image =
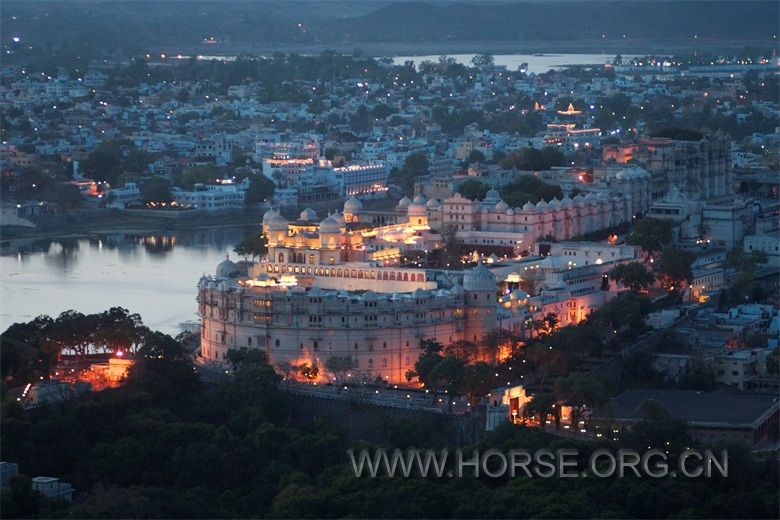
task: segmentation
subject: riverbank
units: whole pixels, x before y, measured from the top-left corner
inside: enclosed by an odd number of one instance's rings
[[[765,47],[773,43],[764,39],[729,40],[725,39],[710,40],[702,39],[620,39],[590,39],[563,41],[470,41],[358,42],[321,44],[269,43],[264,42],[250,43],[243,42],[223,43],[215,48],[204,49],[203,45],[154,45],[154,52],[172,52],[175,46],[176,53],[191,55],[227,56],[250,55],[270,56],[275,52],[294,53],[313,56],[329,49],[349,55],[357,48],[365,55],[377,58],[385,57],[466,54],[479,53],[502,54],[623,54],[652,54],[671,55],[707,51],[712,53],[735,51],[751,45]]]
[[[75,213],[50,216],[36,220],[37,228],[30,228],[14,226],[0,226],[0,246],[4,249],[13,249],[42,239],[77,238],[116,233],[138,234],[224,228],[257,225],[259,230],[264,208],[248,208],[236,211],[217,214],[199,212],[173,219],[166,215],[140,214],[134,214],[117,210],[85,210]]]

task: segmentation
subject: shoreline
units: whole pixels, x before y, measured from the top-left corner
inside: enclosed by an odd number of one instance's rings
[[[161,52],[215,56],[248,55],[269,56],[276,52],[307,54],[318,54],[326,50],[351,54],[357,47],[364,55],[376,58],[388,57],[491,53],[495,55],[569,54],[636,54],[640,55],[688,53],[694,50],[720,52],[739,50],[747,46],[771,47],[775,43],[761,39],[749,40],[709,40],[701,39],[694,41],[685,39],[667,40],[640,40],[619,40],[539,41],[432,41],[406,42],[401,41],[381,42],[313,43],[302,44],[288,43],[277,44],[242,42],[221,45],[216,48],[196,45],[159,44],[154,46],[154,52]]]
[[[190,231],[208,229],[219,229],[257,225],[259,230],[263,210],[242,211],[213,215],[203,214],[181,219],[172,220],[166,217],[141,216],[121,214],[115,215],[106,215],[99,219],[86,222],[76,222],[64,221],[54,225],[34,229],[19,227],[0,227],[0,248],[3,252],[7,249],[33,243],[40,240],[79,238],[119,233],[138,234],[153,232],[165,232]],[[10,230],[12,236],[7,236]]]

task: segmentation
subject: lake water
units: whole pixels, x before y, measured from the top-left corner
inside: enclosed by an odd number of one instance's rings
[[[255,229],[249,227],[208,230],[185,231],[168,234],[113,234],[87,238],[62,239],[41,241],[21,251],[4,249],[0,258],[0,333],[14,322],[27,321],[41,314],[56,315],[71,308],[84,313],[100,312],[115,305],[140,314],[145,324],[151,328],[174,334],[178,332],[180,323],[197,318],[196,285],[202,274],[213,274],[217,265],[229,250],[234,261],[238,259],[232,251],[234,245]]]
[[[552,69],[557,69],[569,65],[601,65],[614,62],[615,54],[545,54],[541,55],[513,54],[505,54],[503,55],[493,55],[495,64],[499,66],[506,66],[509,71],[515,71],[523,63],[528,63],[528,72],[532,72],[537,74],[546,72]],[[423,56],[393,56],[394,63],[401,64],[410,60],[416,65],[424,61],[438,62],[439,55],[425,55]],[[459,63],[470,66],[475,54],[452,54],[448,56],[454,59]],[[624,59],[630,59],[634,56],[623,56]]]

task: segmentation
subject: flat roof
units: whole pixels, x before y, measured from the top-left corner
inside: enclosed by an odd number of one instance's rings
[[[692,425],[729,426],[751,426],[759,424],[765,417],[778,408],[778,399],[774,395],[728,392],[706,392],[687,390],[659,389],[629,389],[611,400],[611,412],[597,414],[603,417],[609,416],[619,420],[639,420],[637,409],[641,402],[647,400],[654,401],[665,409],[675,418],[685,420]]]

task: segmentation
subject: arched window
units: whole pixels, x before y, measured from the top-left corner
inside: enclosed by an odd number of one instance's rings
[[[406,366],[410,366],[410,358],[407,356],[405,359],[405,364]]]
[[[384,358],[382,360],[382,367],[385,368],[387,367],[387,360],[388,359]]]
[[[356,276],[360,279],[364,278],[363,277],[363,271],[361,270],[358,271],[358,276]]]
[[[357,277],[357,273],[356,270],[353,269],[351,272],[351,276],[352,278],[356,278]]]
[[[369,369],[373,368],[373,359],[369,359],[368,362],[368,367]]]
[[[284,261],[284,255],[283,253],[279,253],[278,256],[278,261],[279,263],[283,263]]]
[[[389,276],[389,280],[394,281],[395,279],[395,273],[393,272],[391,272]]]
[[[404,273],[403,276],[403,281],[408,281],[408,273]]]
[[[388,274],[387,272],[383,272],[382,275],[382,279],[384,280],[388,280]]]
[[[342,277],[342,270],[340,269],[337,270],[337,275],[338,277]]]
[[[417,276],[417,281],[419,282],[423,282],[424,280],[424,275],[421,273],[420,272]]]

